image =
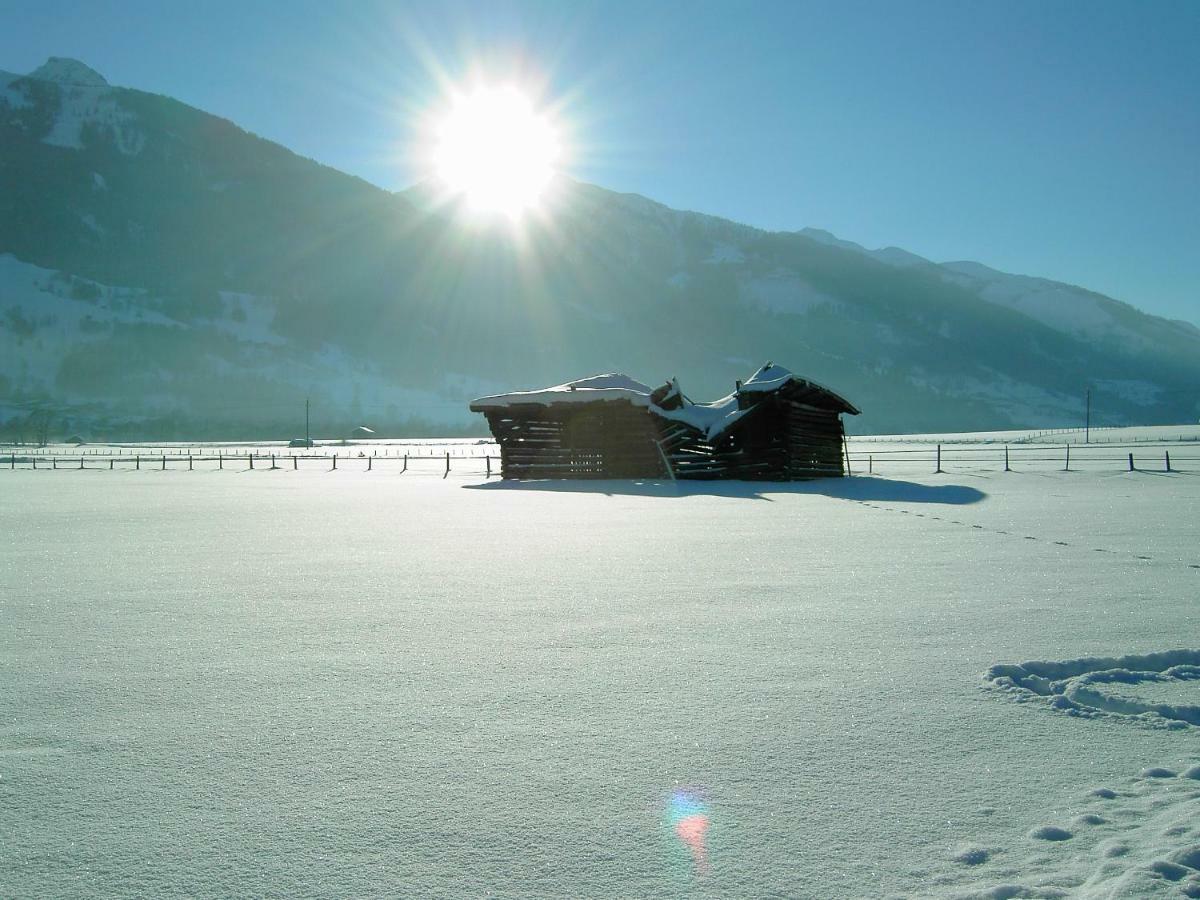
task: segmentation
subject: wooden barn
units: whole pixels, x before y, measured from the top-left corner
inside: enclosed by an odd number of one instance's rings
[[[858,409],[830,390],[769,362],[724,398],[711,403],[694,403],[684,395],[675,379],[655,390],[621,374],[599,375],[543,389],[485,397],[471,402],[470,410],[483,413],[500,448],[502,475],[506,478],[631,478],[789,480],[844,476],[844,434],[840,415],[860,413]]]

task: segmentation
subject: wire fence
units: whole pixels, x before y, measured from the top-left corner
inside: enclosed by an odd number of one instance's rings
[[[979,447],[936,444],[928,447],[883,449],[847,449],[846,462],[851,475],[870,475],[999,471],[1014,472],[1081,471],[1097,472],[1144,471],[1177,473],[1200,472],[1200,448],[1188,448],[1181,452],[1178,447],[1163,446],[1087,444],[993,446]]]
[[[357,453],[269,453],[256,451],[200,453],[160,451],[156,453],[85,453],[69,454],[12,452],[0,457],[0,469],[44,471],[334,471],[380,472],[447,477],[451,474],[492,476],[500,474],[499,454],[453,452],[401,454]]]
[[[135,453],[126,448],[80,448],[68,453],[61,448],[14,448],[0,455],[0,470],[69,471],[343,471],[442,476],[459,475],[500,476],[501,458],[497,444],[480,444],[399,448],[380,447],[350,448],[332,451],[328,448],[138,448]],[[1052,471],[1200,473],[1200,449],[1192,447],[1094,444],[971,446],[949,444],[875,449],[858,442],[848,442],[845,454],[847,474],[854,476],[870,475],[949,474],[957,472],[1045,472]]]

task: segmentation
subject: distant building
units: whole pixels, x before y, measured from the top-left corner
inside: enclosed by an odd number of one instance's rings
[[[842,414],[858,414],[860,410],[829,389],[768,363],[723,399],[710,403],[692,403],[673,380],[655,390],[622,374],[599,375],[543,389],[485,397],[470,402],[470,410],[483,413],[500,448],[502,476],[506,478],[642,478],[788,480],[844,476]]]

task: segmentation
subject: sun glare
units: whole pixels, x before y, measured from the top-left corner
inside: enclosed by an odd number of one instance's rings
[[[498,213],[514,219],[537,206],[556,171],[561,149],[557,131],[548,116],[538,111],[528,97],[514,86],[480,88],[455,97],[449,110],[436,128],[433,155],[434,167],[439,178],[449,191],[464,198],[476,211]]]

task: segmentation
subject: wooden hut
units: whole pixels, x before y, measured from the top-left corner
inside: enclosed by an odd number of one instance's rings
[[[655,390],[621,374],[600,375],[543,389],[479,398],[469,408],[485,415],[501,451],[501,471],[504,478],[641,478],[791,480],[844,475],[842,414],[857,414],[859,410],[830,390],[768,362],[725,398],[711,403],[692,403],[673,380]]]

